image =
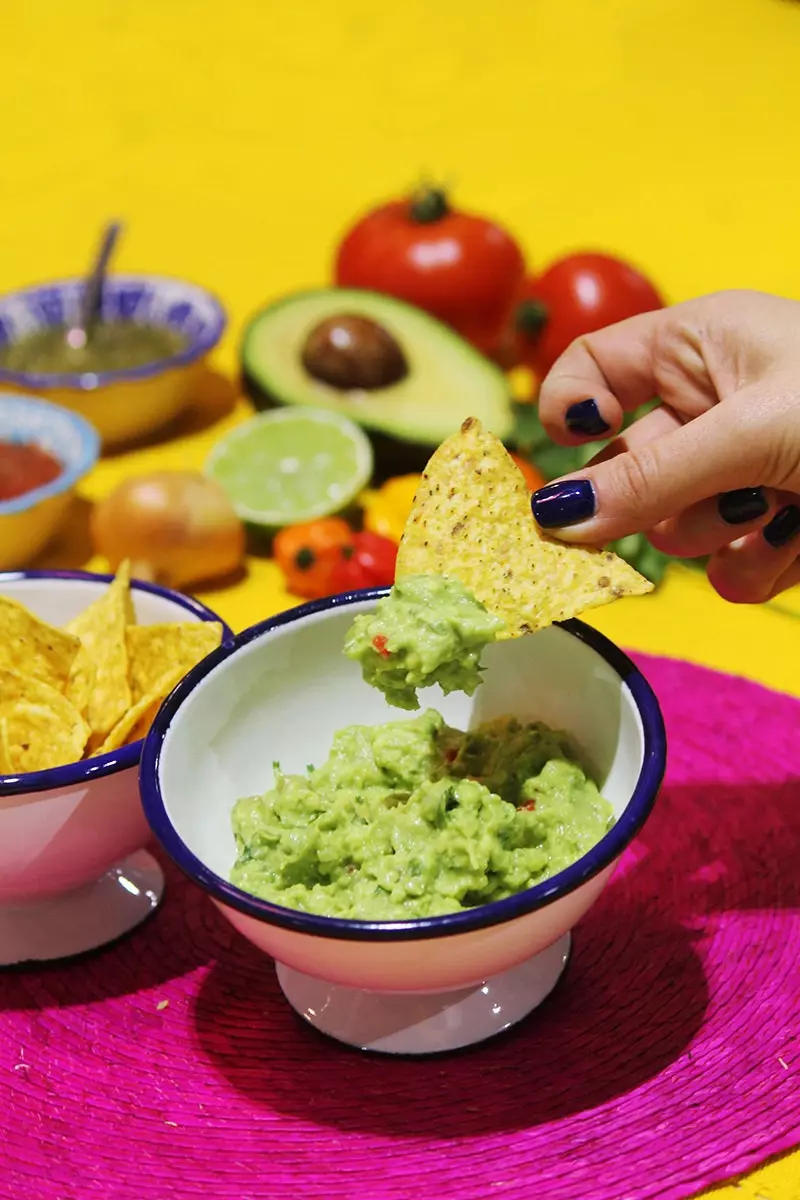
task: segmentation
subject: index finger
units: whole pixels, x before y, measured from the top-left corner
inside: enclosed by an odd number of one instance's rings
[[[639,315],[577,339],[556,362],[541,385],[539,400],[539,415],[545,430],[552,439],[562,444],[576,444],[586,440],[587,433],[581,431],[581,413],[593,412],[592,401],[609,437],[619,431],[625,412],[633,411],[657,396],[666,404],[679,409],[689,406],[695,414],[708,406],[707,379],[701,354],[686,332],[692,321],[686,321],[686,305]]]

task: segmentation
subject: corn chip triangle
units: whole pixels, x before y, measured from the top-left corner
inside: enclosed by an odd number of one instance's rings
[[[421,480],[397,555],[396,578],[434,574],[455,577],[491,612],[505,620],[508,630],[498,637],[518,637],[625,596],[642,595],[654,586],[621,558],[609,550],[565,544],[544,534],[532,519],[529,492],[523,476],[500,441],[474,418],[468,418],[457,432],[443,442],[430,459]]]

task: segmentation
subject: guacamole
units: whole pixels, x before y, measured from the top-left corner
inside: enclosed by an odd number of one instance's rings
[[[583,770],[567,737],[538,723],[523,723],[512,717],[500,717],[464,734],[447,726],[439,713],[429,709],[419,716],[374,727],[352,726],[337,733],[327,762],[300,775],[285,775],[276,763],[274,785],[266,794],[238,800],[231,817],[238,853],[230,880],[242,889],[280,905],[322,915],[369,920],[402,920],[456,912],[506,897],[546,879],[581,857],[613,825],[613,810]]]
[[[344,654],[360,663],[365,681],[383,692],[388,702],[396,707],[411,710],[420,708],[415,690],[438,684],[444,693],[459,691],[472,695],[480,683],[480,656],[484,646],[493,641],[506,628],[503,620],[489,612],[457,579],[438,575],[418,575],[398,580],[387,597],[379,601],[373,612],[357,616],[345,640]]]

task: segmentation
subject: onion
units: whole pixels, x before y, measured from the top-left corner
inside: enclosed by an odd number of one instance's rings
[[[185,586],[223,577],[241,566],[245,551],[244,527],[223,490],[217,483],[194,471],[159,471],[126,479],[94,508],[91,519],[91,535],[95,550],[107,558],[114,572],[125,559],[130,559],[132,577],[179,589]]]

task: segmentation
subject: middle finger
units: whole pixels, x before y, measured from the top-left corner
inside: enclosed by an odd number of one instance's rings
[[[677,515],[661,523],[648,533],[649,539],[656,548],[669,555],[680,557],[698,557],[712,554],[733,541],[761,528],[772,518],[779,504],[777,492],[766,488],[747,488],[725,493],[688,507]]]

